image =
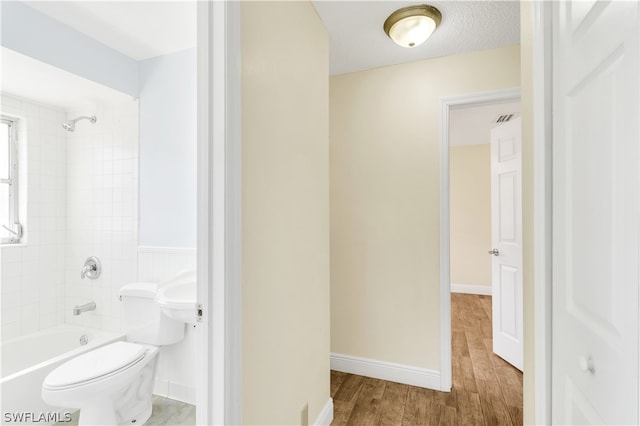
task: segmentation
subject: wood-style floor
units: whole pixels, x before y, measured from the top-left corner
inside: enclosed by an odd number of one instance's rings
[[[334,418],[332,425],[497,425],[523,425],[522,400],[522,373],[492,353],[491,296],[452,294],[452,362],[453,392],[447,393],[375,379],[333,371],[331,373],[331,394],[334,405]]]

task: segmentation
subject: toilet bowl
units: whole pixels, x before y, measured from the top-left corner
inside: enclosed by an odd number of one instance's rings
[[[120,299],[123,303],[124,319],[127,341],[119,341],[93,350],[68,361],[52,371],[44,380],[42,386],[42,399],[51,406],[80,409],[79,425],[111,425],[142,424],[150,417],[152,410],[152,394],[157,360],[160,346],[176,343],[184,337],[185,323],[174,320],[163,313],[155,300],[158,285],[154,283],[134,283],[123,286],[120,291]]]
[[[62,365],[45,378],[42,388],[42,398],[48,403],[55,406],[80,409],[80,424],[103,425],[142,424],[150,417],[152,409],[152,392],[157,356],[159,348],[151,345],[144,345],[126,342],[115,342],[75,358]]]

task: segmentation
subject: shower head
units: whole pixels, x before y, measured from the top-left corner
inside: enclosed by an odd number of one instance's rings
[[[62,127],[66,130],[72,132],[75,130],[75,122],[73,121],[67,121],[62,123]]]
[[[64,129],[71,132],[75,131],[75,125],[77,121],[84,119],[88,119],[92,124],[97,122],[97,117],[95,116],[82,116],[80,117],[66,121],[62,123],[61,124]]]

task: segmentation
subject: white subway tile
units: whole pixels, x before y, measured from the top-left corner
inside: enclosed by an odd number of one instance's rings
[[[24,286],[21,290],[21,296],[22,306],[27,306],[25,305],[31,304],[38,303],[39,299],[39,292],[37,288],[24,288]]]
[[[21,336],[21,324],[20,320],[15,322],[6,324],[4,322],[2,325],[2,340],[4,341],[12,339]]]
[[[39,271],[35,270],[28,273],[23,274],[21,278],[21,282],[22,288],[29,289],[38,289],[40,281],[38,272]]]
[[[7,263],[2,265],[2,281],[9,279],[13,277],[19,277],[22,272],[22,263],[18,262]]]
[[[49,298],[47,299],[39,301],[38,308],[39,315],[45,315],[49,314],[54,315],[56,311],[56,306],[55,299]]]
[[[63,322],[62,320],[58,321],[56,312],[52,313],[46,314],[41,313],[39,319],[40,324],[40,328],[41,330],[53,327]]]
[[[21,277],[19,276],[15,276],[11,277],[2,279],[2,286],[1,293],[3,297],[7,294],[16,293],[20,294],[22,286]]]
[[[31,303],[25,304],[22,306],[21,313],[22,320],[23,322],[31,320],[38,317],[39,315],[39,305],[36,301],[36,303]]]
[[[2,320],[2,324],[9,324],[7,323],[17,322],[21,321],[21,308],[18,304],[18,306],[13,306],[2,310],[2,314],[1,316]]]
[[[22,335],[25,335],[29,334],[34,333],[40,330],[39,323],[39,317],[35,317],[35,318],[30,317],[26,319],[23,316],[22,325]]]
[[[11,263],[16,262],[22,262],[22,257],[23,247],[4,246],[0,248],[0,258],[3,264]]]

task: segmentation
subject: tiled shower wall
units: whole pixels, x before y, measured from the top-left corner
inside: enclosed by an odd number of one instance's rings
[[[21,214],[25,232],[23,243],[18,245],[3,245],[0,251],[1,274],[2,340],[8,339],[67,322],[116,331],[122,331],[122,309],[117,295],[121,286],[136,279],[137,260],[138,176],[138,102],[134,101],[119,105],[99,106],[91,111],[64,111],[2,93],[2,113],[19,119],[21,203]],[[98,280],[80,279],[80,273],[85,259],[90,256],[98,256],[103,264],[103,274]],[[92,124],[85,120],[78,122],[75,132],[68,132],[61,128],[62,121],[82,115],[98,115],[98,123]],[[73,306],[95,301],[97,310],[73,317]]]
[[[76,131],[67,135],[67,246],[64,312],[66,322],[115,331],[122,331],[122,306],[118,298],[120,286],[137,280],[138,183],[138,102],[133,100],[125,104],[98,107],[96,111],[76,111],[68,114],[69,118],[96,113],[97,121],[94,125],[86,121],[78,121]],[[96,255],[102,262],[102,274],[97,280],[81,279],[80,275],[85,259]],[[73,306],[93,301],[97,304],[97,310],[73,316]]]
[[[25,235],[21,244],[5,245],[0,248],[2,316],[2,340],[34,332],[64,322],[64,292],[65,272],[64,267],[66,236],[66,133],[60,125],[65,119],[64,111],[2,93],[1,98],[1,110],[3,114],[18,118],[19,157],[21,190],[19,194],[21,221],[24,227]]]

